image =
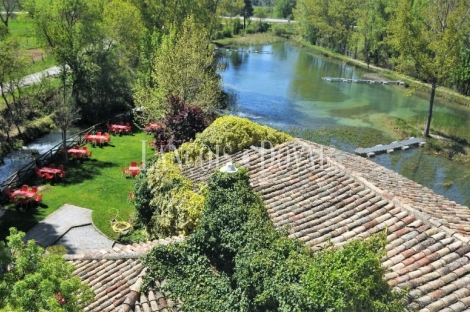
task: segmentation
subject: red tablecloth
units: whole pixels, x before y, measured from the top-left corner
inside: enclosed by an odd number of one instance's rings
[[[62,170],[57,168],[54,168],[44,167],[38,170],[40,171],[38,172],[43,173],[47,173],[55,175],[62,172]]]
[[[69,149],[68,152],[70,154],[81,154],[85,155],[87,151],[88,150],[78,149]]]
[[[108,142],[109,140],[110,139],[106,136],[102,135],[89,135],[85,137],[88,142],[95,142],[93,141],[100,142]]]
[[[129,169],[131,171],[140,171],[141,168],[138,166],[130,166]]]
[[[33,198],[37,196],[37,192],[25,191],[19,190],[17,190],[12,193],[12,197],[20,197]]]
[[[111,129],[112,127],[113,131],[117,131],[114,129],[120,130],[118,129],[123,130],[124,130],[129,126],[123,125],[119,125],[113,124],[112,126],[111,124]]]

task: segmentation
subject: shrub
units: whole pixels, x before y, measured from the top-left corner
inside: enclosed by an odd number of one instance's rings
[[[193,186],[192,182],[183,176],[178,166],[174,164],[170,154],[166,153],[147,171],[147,188],[150,189],[152,199],[149,202],[143,201],[144,205],[138,206],[137,209],[143,211],[138,211],[138,216],[140,223],[146,224],[148,232],[152,238],[159,237],[166,237],[181,234],[188,235],[198,223],[198,219],[203,207],[204,197],[193,191]]]
[[[286,26],[276,23],[277,24],[273,25],[271,29],[273,33],[277,36],[282,36],[286,34],[287,32]]]
[[[173,146],[179,147],[183,143],[191,140],[195,138],[196,133],[201,132],[210,124],[208,115],[204,113],[201,107],[194,105],[188,105],[179,96],[170,95],[167,99],[166,109],[167,113],[161,123],[161,127],[152,131],[156,140],[155,143],[157,149]]]
[[[86,285],[81,283],[81,278],[72,275],[75,267],[67,262],[59,255],[45,255],[45,251],[32,240],[28,241],[26,245],[22,242],[26,234],[11,227],[7,244],[0,242],[0,311],[4,307],[8,311],[82,311],[83,307],[93,298],[93,291]]]
[[[208,148],[213,152],[216,152],[220,155],[226,153],[230,154],[235,153],[251,146],[262,146],[263,143],[266,143],[264,147],[274,146],[292,139],[292,137],[282,132],[273,129],[267,126],[263,126],[255,123],[245,118],[241,118],[233,116],[224,116],[217,119],[205,130],[200,134],[196,135],[195,143],[202,147],[204,146]]]

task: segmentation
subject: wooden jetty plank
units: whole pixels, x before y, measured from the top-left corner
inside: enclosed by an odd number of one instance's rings
[[[380,80],[362,79],[345,78],[339,77],[322,77],[322,80],[330,82],[348,82],[359,83],[380,84],[390,84],[403,85],[406,84],[402,81],[397,80],[397,81]]]
[[[397,149],[407,150],[410,146],[414,145],[423,146],[426,142],[420,138],[411,137],[407,139],[402,141],[395,141],[387,145],[380,144],[373,147],[365,148],[357,148],[354,153],[361,155],[371,157],[375,156],[376,153],[381,153],[385,152],[390,153]]]

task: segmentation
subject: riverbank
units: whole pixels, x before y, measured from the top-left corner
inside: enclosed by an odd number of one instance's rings
[[[40,118],[36,119],[20,127],[21,136],[16,129],[12,130],[9,137],[9,142],[7,142],[8,139],[4,133],[1,133],[0,142],[0,164],[4,163],[3,162],[3,157],[12,151],[18,149],[31,142],[35,140],[35,139],[48,133],[56,127],[50,115]]]

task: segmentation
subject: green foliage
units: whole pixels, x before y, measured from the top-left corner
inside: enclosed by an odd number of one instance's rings
[[[274,10],[274,16],[280,18],[287,18],[291,16],[293,8],[296,6],[296,0],[275,0],[274,3],[275,3]]]
[[[117,240],[119,243],[124,244],[129,244],[129,245],[134,243],[147,242],[149,241],[149,238],[145,230],[146,229],[137,228],[133,228],[127,233],[119,233]]]
[[[307,272],[302,278],[305,288],[318,310],[329,311],[403,311],[404,292],[394,292],[383,278],[384,270],[381,266],[381,257],[385,255],[386,235],[385,231],[366,240],[355,240],[346,245],[333,249],[331,247],[316,254]]]
[[[195,144],[209,148],[213,152],[219,155],[226,154],[232,154],[252,146],[263,146],[269,148],[285,142],[291,139],[292,137],[282,132],[273,129],[267,126],[263,126],[250,121],[249,119],[232,116],[224,116],[218,118],[205,130],[200,134],[196,135]]]
[[[216,69],[213,49],[209,43],[210,36],[208,30],[196,23],[194,17],[188,17],[180,28],[172,27],[169,35],[163,35],[158,49],[155,53],[154,63],[150,82],[140,80],[134,91],[135,102],[138,107],[145,106],[144,114],[148,115],[148,120],[162,117],[167,97],[171,94],[178,96],[187,103],[207,109],[219,106],[222,91],[220,76],[216,74]],[[148,85],[153,85],[157,87],[149,90]]]
[[[315,281],[308,272],[320,268],[323,276],[333,276],[346,272],[357,279],[358,285],[366,285],[374,297],[365,299],[361,297],[353,298],[350,307],[368,307],[359,301],[373,302],[375,307],[386,307],[385,311],[395,311],[403,308],[398,295],[392,295],[386,282],[381,279],[383,272],[380,261],[380,253],[384,245],[383,235],[363,243],[358,241],[352,246],[329,251],[327,259],[334,259],[333,264],[345,261],[344,249],[349,252],[345,256],[354,255],[344,266],[331,266],[324,260],[326,252],[316,256],[298,240],[287,238],[284,233],[275,229],[259,196],[250,189],[248,171],[241,167],[237,172],[232,174],[217,172],[208,180],[203,214],[200,219],[200,224],[185,242],[156,247],[142,260],[148,270],[145,279],[145,287],[154,285],[155,281],[165,280],[163,287],[175,302],[183,302],[179,308],[185,311],[324,311],[324,305],[319,304],[318,296],[310,293]],[[342,300],[343,294],[334,293],[338,301]],[[369,279],[371,271],[375,279]],[[355,291],[348,288],[350,294]]]
[[[147,181],[136,187],[137,215],[140,224],[146,224],[148,232],[152,238],[157,237],[166,237],[181,234],[188,235],[199,222],[199,216],[203,208],[204,197],[193,191],[193,186],[191,182],[181,174],[179,167],[175,165],[169,152],[160,158],[147,172]],[[148,198],[147,189],[150,189],[151,195],[151,200],[147,202]],[[148,182],[148,186],[144,189],[142,185]]]
[[[232,154],[252,146],[262,146],[269,148],[285,142],[293,138],[289,135],[269,127],[257,124],[245,118],[241,118],[233,116],[224,116],[218,118],[208,127],[202,133],[196,134],[195,142],[187,142],[183,144],[170,156],[173,162],[183,164],[198,162],[216,155]]]
[[[67,250],[65,246],[63,245],[54,245],[47,247],[46,250],[50,255],[56,255],[61,256],[67,254]]]
[[[4,270],[0,275],[0,308],[5,308],[9,311],[81,311],[86,304],[93,299],[93,291],[86,285],[81,283],[81,278],[71,275],[75,267],[68,263],[59,255],[45,255],[43,248],[37,246],[33,240],[28,241],[26,245],[22,242],[25,234],[11,227],[10,235],[7,239],[7,244],[0,242],[0,264]]]

